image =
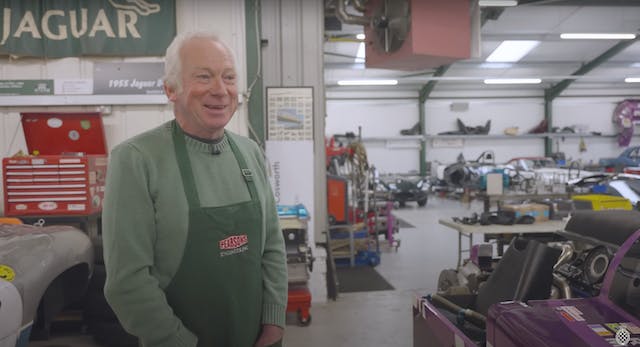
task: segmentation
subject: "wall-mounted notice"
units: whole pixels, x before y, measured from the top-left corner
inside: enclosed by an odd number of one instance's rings
[[[106,94],[126,95],[137,94],[164,94],[163,88],[162,77],[164,73],[164,64],[160,62],[154,63],[125,63],[98,63],[94,64],[94,77],[93,92],[95,95]]]
[[[288,141],[313,140],[313,87],[268,87],[266,92],[267,104],[267,139],[274,141]]]
[[[11,95],[52,95],[54,90],[53,85],[54,85],[53,80],[47,80],[0,80],[0,95],[4,96]]]

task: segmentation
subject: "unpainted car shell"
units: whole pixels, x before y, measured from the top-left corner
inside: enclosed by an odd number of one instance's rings
[[[21,329],[22,321],[22,301],[20,294],[15,286],[9,282],[0,278],[0,347],[11,347],[15,346]]]
[[[0,265],[4,269],[2,278],[7,280],[18,290],[22,303],[22,318],[20,323],[21,333],[18,339],[18,347],[27,341],[37,313],[38,307],[44,294],[54,281],[72,281],[68,287],[81,291],[86,288],[93,269],[94,251],[89,237],[79,229],[69,226],[58,225],[43,227],[28,225],[22,225],[0,224]],[[0,342],[5,337],[0,334]]]

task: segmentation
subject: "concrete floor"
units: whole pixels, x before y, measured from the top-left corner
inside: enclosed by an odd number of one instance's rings
[[[315,265],[311,282],[313,297],[313,305],[311,309],[312,323],[307,327],[297,327],[293,318],[286,328],[284,343],[287,347],[344,346],[392,346],[405,347],[412,346],[412,321],[411,304],[416,293],[427,293],[435,291],[439,274],[442,269],[455,267],[457,259],[457,232],[438,224],[438,219],[445,218],[469,216],[472,212],[481,212],[481,204],[462,205],[459,201],[431,198],[426,207],[419,208],[415,203],[409,203],[407,207],[394,210],[394,215],[415,226],[415,228],[402,228],[400,232],[401,244],[397,252],[393,249],[384,249],[377,270],[384,277],[396,288],[392,291],[365,292],[340,294],[336,301],[327,301],[325,288],[322,256]],[[48,341],[30,343],[28,347],[91,347],[98,346],[88,335],[54,337]]]

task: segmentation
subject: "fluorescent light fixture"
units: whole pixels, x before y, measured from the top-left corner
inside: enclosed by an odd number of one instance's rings
[[[509,63],[483,63],[479,65],[480,68],[491,69],[505,69],[510,68],[515,64]]]
[[[356,58],[354,59],[355,63],[364,63],[365,61],[365,43],[363,42],[362,41],[359,45],[356,55]]]
[[[479,0],[478,4],[482,7],[506,7],[517,6],[518,2],[519,1],[513,0]]]
[[[540,41],[528,40],[506,40],[501,43],[487,58],[485,61],[490,62],[517,62],[527,54],[540,43]]]
[[[341,80],[336,83],[341,86],[364,86],[385,85],[397,85],[398,81],[396,80],[384,80],[380,79],[382,80]]]
[[[357,33],[356,38],[360,40],[364,40],[365,38],[365,34],[361,33],[359,34],[358,35]]]
[[[617,39],[622,40],[629,39],[633,39],[637,36],[631,33],[563,33],[560,35],[561,39]]]
[[[640,68],[640,62],[638,63],[634,63],[630,66],[632,67],[635,67]]]
[[[493,79],[485,79],[484,82],[486,84],[539,84],[541,83],[541,79],[537,78],[497,78]]]
[[[625,77],[625,82],[628,83],[640,83],[640,77],[627,77],[626,79]]]

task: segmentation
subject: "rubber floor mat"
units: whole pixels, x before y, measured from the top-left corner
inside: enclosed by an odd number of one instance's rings
[[[338,291],[342,293],[370,291],[395,290],[393,286],[372,267],[365,265],[366,266],[346,267],[337,267],[338,287]]]
[[[415,226],[411,224],[400,218],[396,217],[396,220],[397,218],[399,228],[415,228]]]

